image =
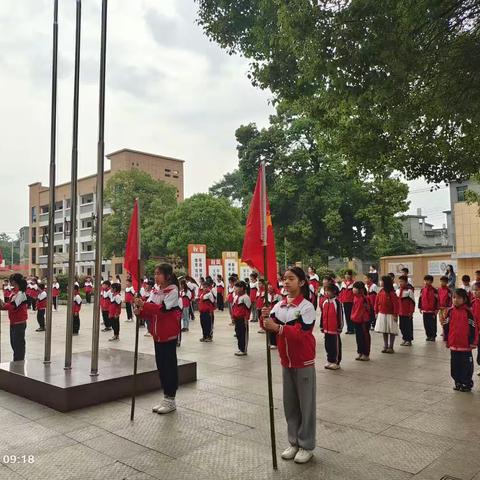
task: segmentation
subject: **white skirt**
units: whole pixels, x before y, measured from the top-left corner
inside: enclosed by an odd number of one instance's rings
[[[389,314],[378,313],[377,320],[376,318],[375,332],[380,333],[398,335],[399,333],[398,321],[395,321],[393,315]]]

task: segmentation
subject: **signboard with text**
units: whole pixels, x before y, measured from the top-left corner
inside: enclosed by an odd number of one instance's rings
[[[234,274],[239,275],[239,265],[238,252],[222,252],[223,271],[225,272],[225,280],[228,280],[229,277]]]
[[[209,277],[210,275],[215,282],[217,278],[217,275],[221,275],[223,278],[223,270],[222,259],[207,259],[208,273]]]
[[[188,244],[188,267],[189,275],[199,282],[200,278],[207,276],[207,258],[206,254],[207,250],[206,245]]]
[[[434,276],[441,276],[445,274],[446,269],[447,265],[452,265],[455,273],[457,270],[457,261],[453,260],[433,260],[428,262],[428,274]]]

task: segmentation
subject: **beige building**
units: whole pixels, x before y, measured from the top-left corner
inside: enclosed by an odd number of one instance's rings
[[[136,168],[149,173],[153,178],[164,181],[176,187],[178,200],[182,201],[184,197],[184,160],[127,149],[123,149],[107,155],[111,163],[111,169],[105,172],[105,182],[109,179],[111,175],[119,171]],[[77,191],[78,195],[77,204],[77,275],[92,275],[94,270],[95,242],[93,229],[94,217],[96,210],[96,175],[91,175],[78,180]],[[48,248],[49,188],[38,182],[29,186],[29,231],[30,235],[29,252],[29,274],[41,277],[46,275]],[[54,274],[66,273],[68,269],[69,238],[66,234],[69,227],[70,213],[70,182],[56,186],[56,190],[54,255]],[[123,258],[115,258],[103,262],[102,271],[104,277],[111,275],[123,274]],[[111,209],[105,205],[104,215],[111,213]]]

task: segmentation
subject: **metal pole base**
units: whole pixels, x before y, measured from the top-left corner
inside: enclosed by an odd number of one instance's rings
[[[52,364],[51,363],[51,361],[49,360],[45,360],[44,359],[43,364],[48,365]]]
[[[68,371],[72,370],[72,367],[70,366],[64,366],[64,368],[63,366],[64,370]]]
[[[97,372],[90,372],[90,376],[93,377],[98,377],[99,375],[99,373]]]

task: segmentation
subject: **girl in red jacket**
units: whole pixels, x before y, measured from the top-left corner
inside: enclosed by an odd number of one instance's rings
[[[112,291],[110,300],[109,311],[109,323],[113,330],[113,337],[108,340],[110,341],[119,341],[120,324],[121,306],[122,302],[121,293],[121,284],[115,282],[112,286]]]
[[[453,306],[448,312],[444,326],[444,340],[451,353],[451,375],[455,383],[454,390],[465,392],[470,392],[473,386],[473,364],[472,349],[477,348],[478,336],[478,331],[476,323],[470,308],[470,303],[468,293],[463,289],[456,289],[453,298]]]
[[[399,288],[396,292],[399,298],[399,314],[400,332],[401,330],[403,340],[401,344],[403,346],[412,346],[413,336],[413,317],[415,306],[414,287],[410,284],[406,275],[399,276]]]
[[[73,335],[78,335],[80,326],[80,317],[79,315],[81,310],[82,304],[82,299],[80,295],[80,289],[78,285],[74,285],[73,294],[73,301],[72,305],[73,313],[73,327],[72,331]]]
[[[344,280],[341,284],[340,289],[339,299],[343,306],[347,328],[346,334],[354,334],[355,332],[353,323],[351,320],[351,313],[353,306],[353,285],[354,281],[353,276],[353,271],[348,269],[345,273]]]
[[[55,311],[57,311],[58,305],[58,298],[60,294],[60,285],[56,276],[53,283],[51,292],[52,296],[53,307]]]
[[[216,306],[216,297],[213,291],[213,281],[207,278],[201,285],[199,296],[198,308],[199,308],[202,331],[202,338],[200,338],[200,342],[206,342],[208,343],[213,341],[213,316]]]
[[[252,306],[250,298],[246,293],[247,287],[245,281],[238,281],[235,285],[235,293],[232,308],[232,315],[234,323],[238,346],[238,351],[234,354],[237,356],[243,356],[247,355],[248,341],[248,324],[250,316],[250,313]],[[252,308],[256,308],[254,304]]]
[[[28,317],[26,289],[27,289],[27,282],[21,274],[17,273],[11,276],[9,280],[13,288],[9,303],[0,300],[0,309],[8,311],[10,326],[10,341],[13,352],[13,361],[21,361],[25,359],[25,336],[26,324]]]
[[[472,303],[471,308],[476,324],[477,330],[479,334],[478,340],[480,340],[480,282],[475,282],[472,286],[472,291],[474,298]],[[477,365],[480,365],[480,347],[477,350]],[[480,341],[477,341],[477,345],[480,345]],[[480,377],[480,372],[478,374]],[[476,273],[477,276],[477,272]]]
[[[255,302],[252,306],[253,309],[254,307],[257,311],[256,317],[259,319],[259,329],[257,333],[265,334],[265,331],[261,312],[265,304],[265,299],[266,281],[263,279],[258,279],[258,289],[257,296]]]
[[[37,321],[40,327],[35,331],[40,332],[45,331],[45,314],[47,306],[47,293],[45,289],[45,285],[42,283],[38,284],[39,293],[37,299],[37,306],[36,304],[37,312]]]
[[[282,458],[286,460],[293,460],[298,463],[306,463],[312,458],[315,445],[316,405],[315,346],[316,342],[313,333],[315,321],[315,310],[309,299],[309,290],[308,281],[304,271],[298,267],[292,267],[284,273],[284,287],[288,293],[286,298],[279,302],[272,308],[268,306],[263,308],[262,313],[265,319],[264,324],[267,331],[274,332],[277,336],[277,344],[282,366],[283,382],[283,396],[284,410],[288,427],[288,438],[290,445],[282,454]]]
[[[355,360],[362,361],[369,361],[371,340],[370,335],[370,309],[367,297],[367,292],[364,282],[358,281],[353,284],[353,289],[354,299],[351,317],[355,329],[358,355]]]
[[[452,296],[453,298],[452,290],[448,286],[448,277],[442,276],[440,279],[440,287],[438,290],[438,295],[439,317],[439,322],[443,332],[443,326],[447,314],[449,309],[452,305]]]
[[[393,284],[393,279],[389,276],[383,276],[381,280],[382,284],[382,288],[377,295],[375,305],[375,310],[377,317],[375,331],[383,334],[384,346],[382,353],[394,354],[394,343],[396,335],[399,333],[398,324],[398,312],[399,314],[398,299]]]
[[[423,320],[426,337],[426,341],[435,341],[437,334],[437,325],[436,318],[439,306],[438,303],[438,292],[433,286],[433,276],[427,274],[424,278],[424,286],[421,291],[418,305],[419,309],[423,315]]]
[[[322,333],[324,333],[324,341],[327,358],[327,362],[324,367],[325,369],[334,370],[340,369],[340,365],[342,358],[342,344],[340,335],[343,329],[345,316],[343,306],[337,297],[338,295],[338,290],[337,286],[333,284],[329,284],[324,289],[325,299],[320,306],[320,328]]]
[[[175,398],[178,387],[177,344],[177,338],[180,332],[180,324],[181,312],[179,298],[179,287],[177,278],[170,264],[159,264],[155,270],[155,282],[159,289],[156,295],[152,297],[152,302],[145,302],[139,298],[135,298],[135,313],[147,319],[149,329],[154,341],[156,362],[161,382],[164,392],[164,398],[162,403],[153,407],[153,412],[160,414],[166,414],[176,410]]]

